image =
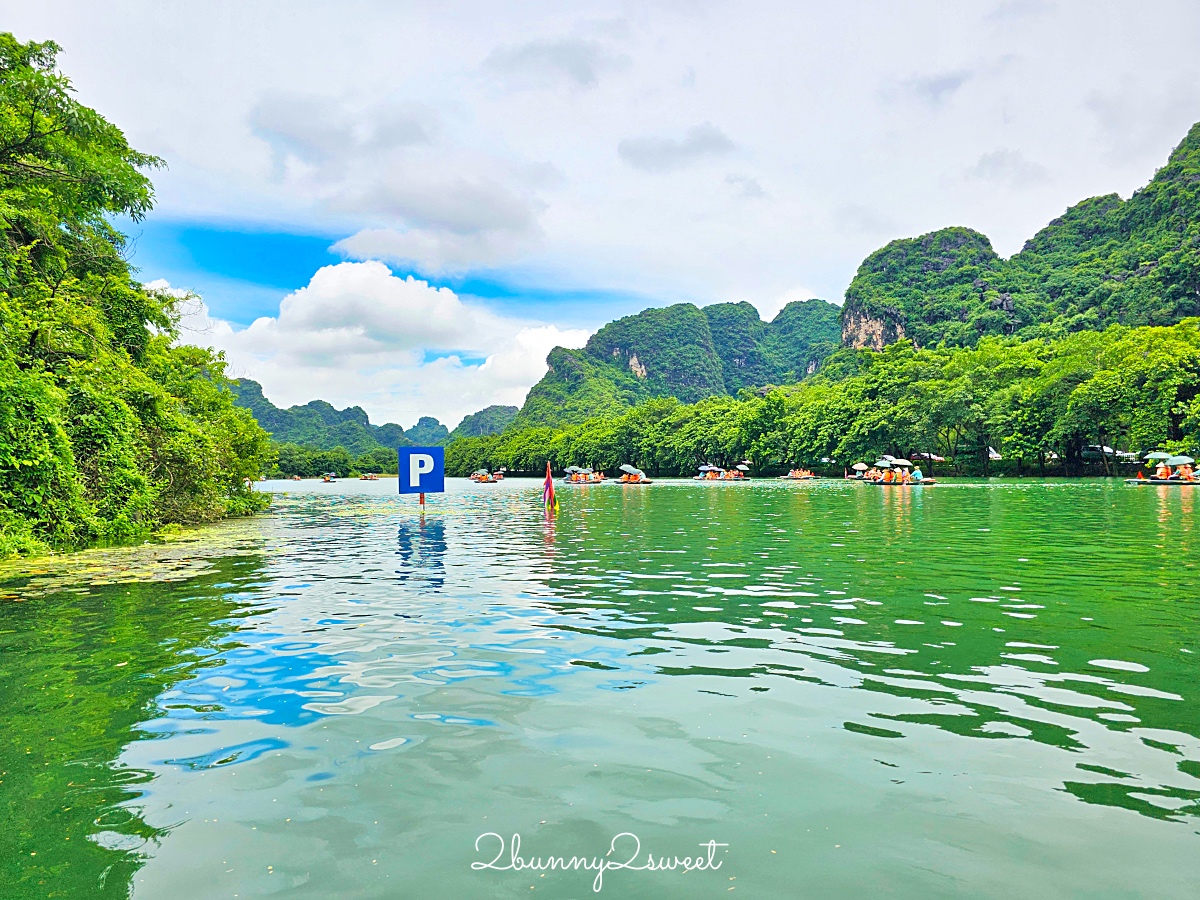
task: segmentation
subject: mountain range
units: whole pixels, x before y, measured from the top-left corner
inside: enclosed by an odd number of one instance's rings
[[[236,405],[249,409],[262,427],[271,434],[276,443],[289,443],[322,450],[331,450],[339,446],[357,455],[382,447],[392,449],[404,445],[443,446],[455,438],[500,433],[517,414],[517,407],[491,406],[464,418],[453,433],[435,417],[425,416],[407,430],[394,423],[373,425],[363,408],[356,406],[338,410],[324,400],[316,400],[282,410],[266,398],[258,382],[244,378],[232,385]]]
[[[915,238],[892,241],[865,259],[847,290],[842,311],[842,343],[848,347],[876,349],[905,337],[919,346],[970,346],[987,334],[1057,337],[1080,330],[1101,330],[1110,325],[1169,325],[1200,313],[1200,123],[1196,123],[1147,185],[1125,200],[1114,194],[1090,198],[1074,205],[1028,240],[1020,252],[1005,260],[996,254],[987,236],[964,227],[947,228]]]
[[[548,372],[530,391],[512,427],[581,422],[593,416],[618,414],[650,398],[673,396],[685,403],[720,394],[735,394],[741,389],[796,382],[810,374],[840,345],[839,307],[822,300],[792,301],[768,324],[748,302],[716,304],[701,308],[689,303],[654,309],[613,321],[596,332],[582,349],[554,348],[548,356]]]
[[[689,303],[650,309],[605,324],[581,349],[555,347],[547,357],[548,372],[529,392],[522,407],[491,407],[465,418],[453,433],[428,416],[406,432],[397,425],[373,426],[359,407],[338,411],[322,400],[281,411],[264,399],[257,383],[243,379],[237,403],[250,408],[275,439],[323,447],[395,446],[405,440],[430,444],[517,428],[578,423],[594,417],[618,415],[650,398],[674,397],[684,402],[801,381],[839,350],[877,350],[904,338],[919,346],[972,346],[984,335],[1057,338],[1082,330],[1102,330],[1111,325],[1168,325],[1200,313],[1200,123],[1196,123],[1147,185],[1125,200],[1114,194],[1090,198],[1071,207],[1029,239],[1018,254],[1002,259],[984,234],[960,225],[889,243],[862,261],[840,307],[820,299],[791,302],[768,323],[749,302],[719,303],[701,308]]]

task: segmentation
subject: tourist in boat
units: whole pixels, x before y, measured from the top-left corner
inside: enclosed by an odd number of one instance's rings
[[[1172,473],[1170,467],[1166,465],[1164,461],[1160,461],[1155,471],[1155,478],[1165,480],[1169,479]]]
[[[911,479],[912,483],[920,484],[924,478],[922,471],[919,466],[915,466],[911,474]]]
[[[1186,481],[1196,481],[1193,466],[1190,464],[1183,464],[1176,469],[1175,476],[1181,480]]]

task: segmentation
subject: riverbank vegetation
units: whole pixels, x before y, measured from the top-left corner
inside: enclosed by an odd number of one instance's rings
[[[296,476],[305,477],[315,477],[332,472],[341,477],[356,476],[363,473],[396,474],[398,470],[398,454],[396,448],[377,447],[357,455],[340,446],[328,451],[294,444],[276,444],[275,449],[275,462],[268,475],[275,478]]]
[[[796,385],[710,397],[689,405],[670,399],[650,400],[623,414],[596,417],[577,425],[512,429],[500,435],[456,440],[447,447],[447,474],[463,476],[480,467],[538,474],[549,459],[556,469],[575,464],[611,470],[626,461],[655,474],[691,474],[704,462],[727,466],[747,457],[764,474],[799,464],[836,472],[858,460],[871,461],[884,452],[911,458],[923,453],[946,458],[933,468],[965,474],[1113,473],[1113,458],[1087,450],[1096,445],[1137,452],[1157,448],[1194,452],[1200,439],[1200,318],[1167,327],[1111,327],[1103,332],[1083,331],[1056,340],[989,337],[968,348],[917,349],[906,340],[877,351],[844,349],[830,356],[819,373]],[[1004,458],[994,461],[989,447]]]
[[[168,523],[202,522],[259,510],[266,500],[246,486],[270,458],[269,438],[248,412],[233,405],[220,356],[199,348],[175,345],[175,297],[143,288],[126,260],[126,239],[110,223],[116,214],[139,220],[151,207],[154,193],[146,172],[162,165],[160,159],[132,150],[120,130],[74,98],[68,79],[55,70],[56,44],[22,42],[0,33],[0,556],[98,540],[124,540]]]

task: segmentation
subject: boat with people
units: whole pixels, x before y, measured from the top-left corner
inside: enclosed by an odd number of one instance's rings
[[[613,482],[622,484],[645,485],[651,484],[652,480],[646,476],[645,472],[630,464],[622,464],[619,468],[623,475],[611,479]]]
[[[364,473],[359,476],[359,481],[378,481],[379,479],[378,474],[372,473]]]
[[[328,472],[321,475],[323,482],[328,483],[336,482],[338,475],[336,472]]]
[[[871,468],[865,463],[860,461],[852,465],[849,470],[844,475],[845,479],[861,481],[866,479],[865,473]]]
[[[1148,477],[1139,471],[1138,477],[1126,479],[1126,483],[1132,485],[1164,485],[1193,486],[1199,483],[1195,468],[1195,461],[1192,457],[1180,454],[1174,455],[1161,451],[1153,451],[1143,456],[1144,460],[1155,466],[1154,474]]]
[[[569,466],[564,471],[563,484],[570,485],[582,485],[603,483],[605,479],[604,473],[588,467]]]
[[[748,480],[749,465],[743,462],[730,469],[708,464],[699,467],[699,474],[693,476],[693,480],[702,481],[716,481],[723,482]]]
[[[810,470],[802,467],[792,468],[786,475],[777,476],[780,480],[785,480],[802,481],[815,480],[819,477]]]
[[[925,477],[920,468],[908,460],[885,455],[863,473],[862,480],[866,483],[881,486],[930,486],[938,484],[935,479]]]
[[[503,478],[502,474],[498,473],[492,473],[486,469],[478,469],[469,476],[470,481],[481,484],[491,484],[497,482]]]

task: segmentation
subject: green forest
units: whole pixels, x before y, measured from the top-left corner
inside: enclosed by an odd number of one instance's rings
[[[203,522],[262,509],[267,499],[246,487],[270,458],[269,437],[248,412],[235,406],[226,385],[223,359],[207,350],[177,345],[175,298],[144,289],[125,260],[126,240],[110,223],[114,215],[140,220],[153,206],[152,186],[147,174],[163,161],[132,149],[119,129],[74,98],[69,81],[54,68],[58,47],[53,42],[23,43],[0,33],[0,393],[0,555],[138,536],[168,523]]]
[[[922,453],[946,458],[942,471],[964,474],[1113,474],[1114,461],[1102,453],[1093,463],[1085,457],[1088,446],[1140,449],[1194,450],[1200,437],[1200,319],[1192,318],[1170,327],[1110,327],[1104,331],[1080,331],[1056,340],[986,337],[969,348],[919,349],[906,339],[879,351],[843,349],[828,358],[820,372],[795,385],[712,397],[687,405],[672,398],[649,400],[621,414],[594,417],[580,424],[511,429],[501,435],[457,440],[447,447],[447,474],[462,476],[482,467],[537,475],[549,459],[556,468],[577,464],[611,471],[626,461],[653,474],[692,475],[700,464],[730,465],[748,458],[760,473],[778,472],[799,464],[840,474],[843,467],[887,453],[912,458]],[[989,446],[1004,458],[1001,464],[990,459]]]
[[[583,349],[553,348],[547,360],[549,371],[528,393],[526,401],[510,427],[518,428],[580,422],[598,415],[616,415],[648,399],[674,397],[688,404],[710,396],[735,394],[743,388],[797,382],[816,370],[824,359],[840,345],[839,307],[819,299],[789,302],[769,324],[762,321],[756,308],[747,302],[715,304],[701,308],[689,303],[645,311],[611,322],[593,334]]]
[[[271,437],[271,463],[265,470],[268,475],[278,477],[314,477],[331,472],[344,476],[371,472],[380,474],[397,472],[397,448],[401,446],[443,446],[458,438],[501,433],[519,412],[516,407],[495,405],[466,416],[452,432],[436,418],[424,415],[408,430],[396,424],[373,425],[361,406],[338,410],[326,401],[318,400],[284,409],[279,408],[266,398],[259,382],[245,378],[227,383],[237,405],[248,410]]]
[[[917,238],[894,241],[867,257],[847,290],[843,312],[843,339],[850,346],[876,346],[907,336],[919,346],[969,346],[988,334],[1052,338],[1083,330],[1102,330],[1111,325],[1168,325],[1200,314],[1200,123],[1196,123],[1149,183],[1126,201],[1114,194],[1091,198],[1073,206],[1027,241],[1021,251],[1005,261],[996,254],[986,236],[965,227],[946,228]]]

